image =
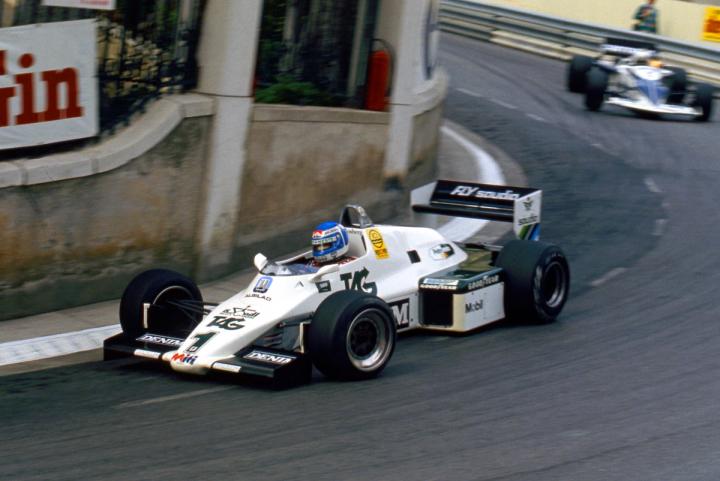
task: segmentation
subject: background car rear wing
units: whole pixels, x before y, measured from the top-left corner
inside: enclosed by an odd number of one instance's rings
[[[414,212],[428,213],[460,217],[466,217],[513,223],[513,230],[519,239],[539,240],[540,227],[542,191],[537,189],[521,187],[492,185],[445,180],[440,180],[414,190],[411,194],[411,205]]]

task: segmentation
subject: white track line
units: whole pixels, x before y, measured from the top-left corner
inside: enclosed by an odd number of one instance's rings
[[[118,409],[142,406],[147,405],[195,397],[216,392],[225,391],[235,388],[231,386],[223,386],[225,387],[220,387],[197,390],[183,393],[136,401],[124,402],[113,407]]]
[[[489,99],[489,100],[499,106],[512,110],[518,110],[518,107],[512,104],[498,99],[492,98]]]
[[[32,361],[96,349],[100,347],[105,339],[122,331],[119,325],[107,326],[60,334],[2,343],[0,345],[0,366]]]
[[[644,182],[649,191],[653,193],[662,193],[662,191],[653,179],[649,177],[648,177],[644,179]]]
[[[116,324],[107,326],[60,334],[10,342],[0,343],[0,366],[32,361],[55,357],[101,348],[104,339],[121,332],[120,326]],[[479,147],[449,127],[443,126],[441,131],[459,144],[468,152],[469,161],[474,162],[477,169],[477,176],[480,182],[492,184],[504,184],[505,180],[499,165],[491,156]],[[472,219],[455,218],[438,229],[446,238],[457,241],[463,241],[472,236],[486,225],[489,221]]]
[[[623,267],[619,267],[611,270],[599,278],[594,280],[589,284],[593,287],[598,287],[604,284],[618,276],[624,273],[627,269]]]
[[[548,123],[548,120],[547,120],[543,117],[539,115],[531,113],[526,113],[526,116],[530,118],[531,119],[544,123]]]
[[[484,98],[486,97],[481,94],[462,88],[457,88],[456,90],[461,93],[474,97],[479,98]]]
[[[506,183],[500,167],[495,159],[477,145],[467,139],[448,126],[442,126],[442,133],[451,138],[463,147],[469,154],[469,160],[474,161],[477,171],[477,176],[480,182],[485,183],[502,185]],[[449,239],[460,242],[470,238],[487,224],[488,220],[482,220],[462,218],[455,218],[436,230]]]
[[[668,220],[666,219],[656,219],[655,221],[655,225],[653,233],[654,236],[662,236],[665,232]]]

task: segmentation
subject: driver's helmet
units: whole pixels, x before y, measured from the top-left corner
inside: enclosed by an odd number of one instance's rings
[[[348,252],[349,245],[349,237],[346,228],[336,222],[324,222],[317,226],[312,234],[312,251],[314,260],[319,263],[325,263],[339,258]]]

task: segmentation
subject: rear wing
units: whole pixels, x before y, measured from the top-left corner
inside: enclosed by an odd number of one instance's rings
[[[649,56],[657,53],[657,49],[655,44],[651,42],[618,38],[607,38],[605,43],[601,47],[602,54],[612,55],[618,57],[628,57],[639,54],[645,53]]]
[[[513,230],[519,239],[539,240],[540,229],[542,190],[530,188],[473,183],[445,180],[439,180],[414,190],[411,194],[411,205],[414,212],[437,214],[458,217],[465,217],[513,223]]]

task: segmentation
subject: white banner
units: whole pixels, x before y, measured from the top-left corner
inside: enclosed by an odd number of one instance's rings
[[[96,75],[96,27],[95,20],[85,20],[39,24],[7,28],[0,28],[0,149],[5,149],[37,145],[93,136],[98,133],[98,91]]]
[[[110,10],[115,10],[115,0],[43,0],[43,6],[50,6],[65,7],[76,8]]]

